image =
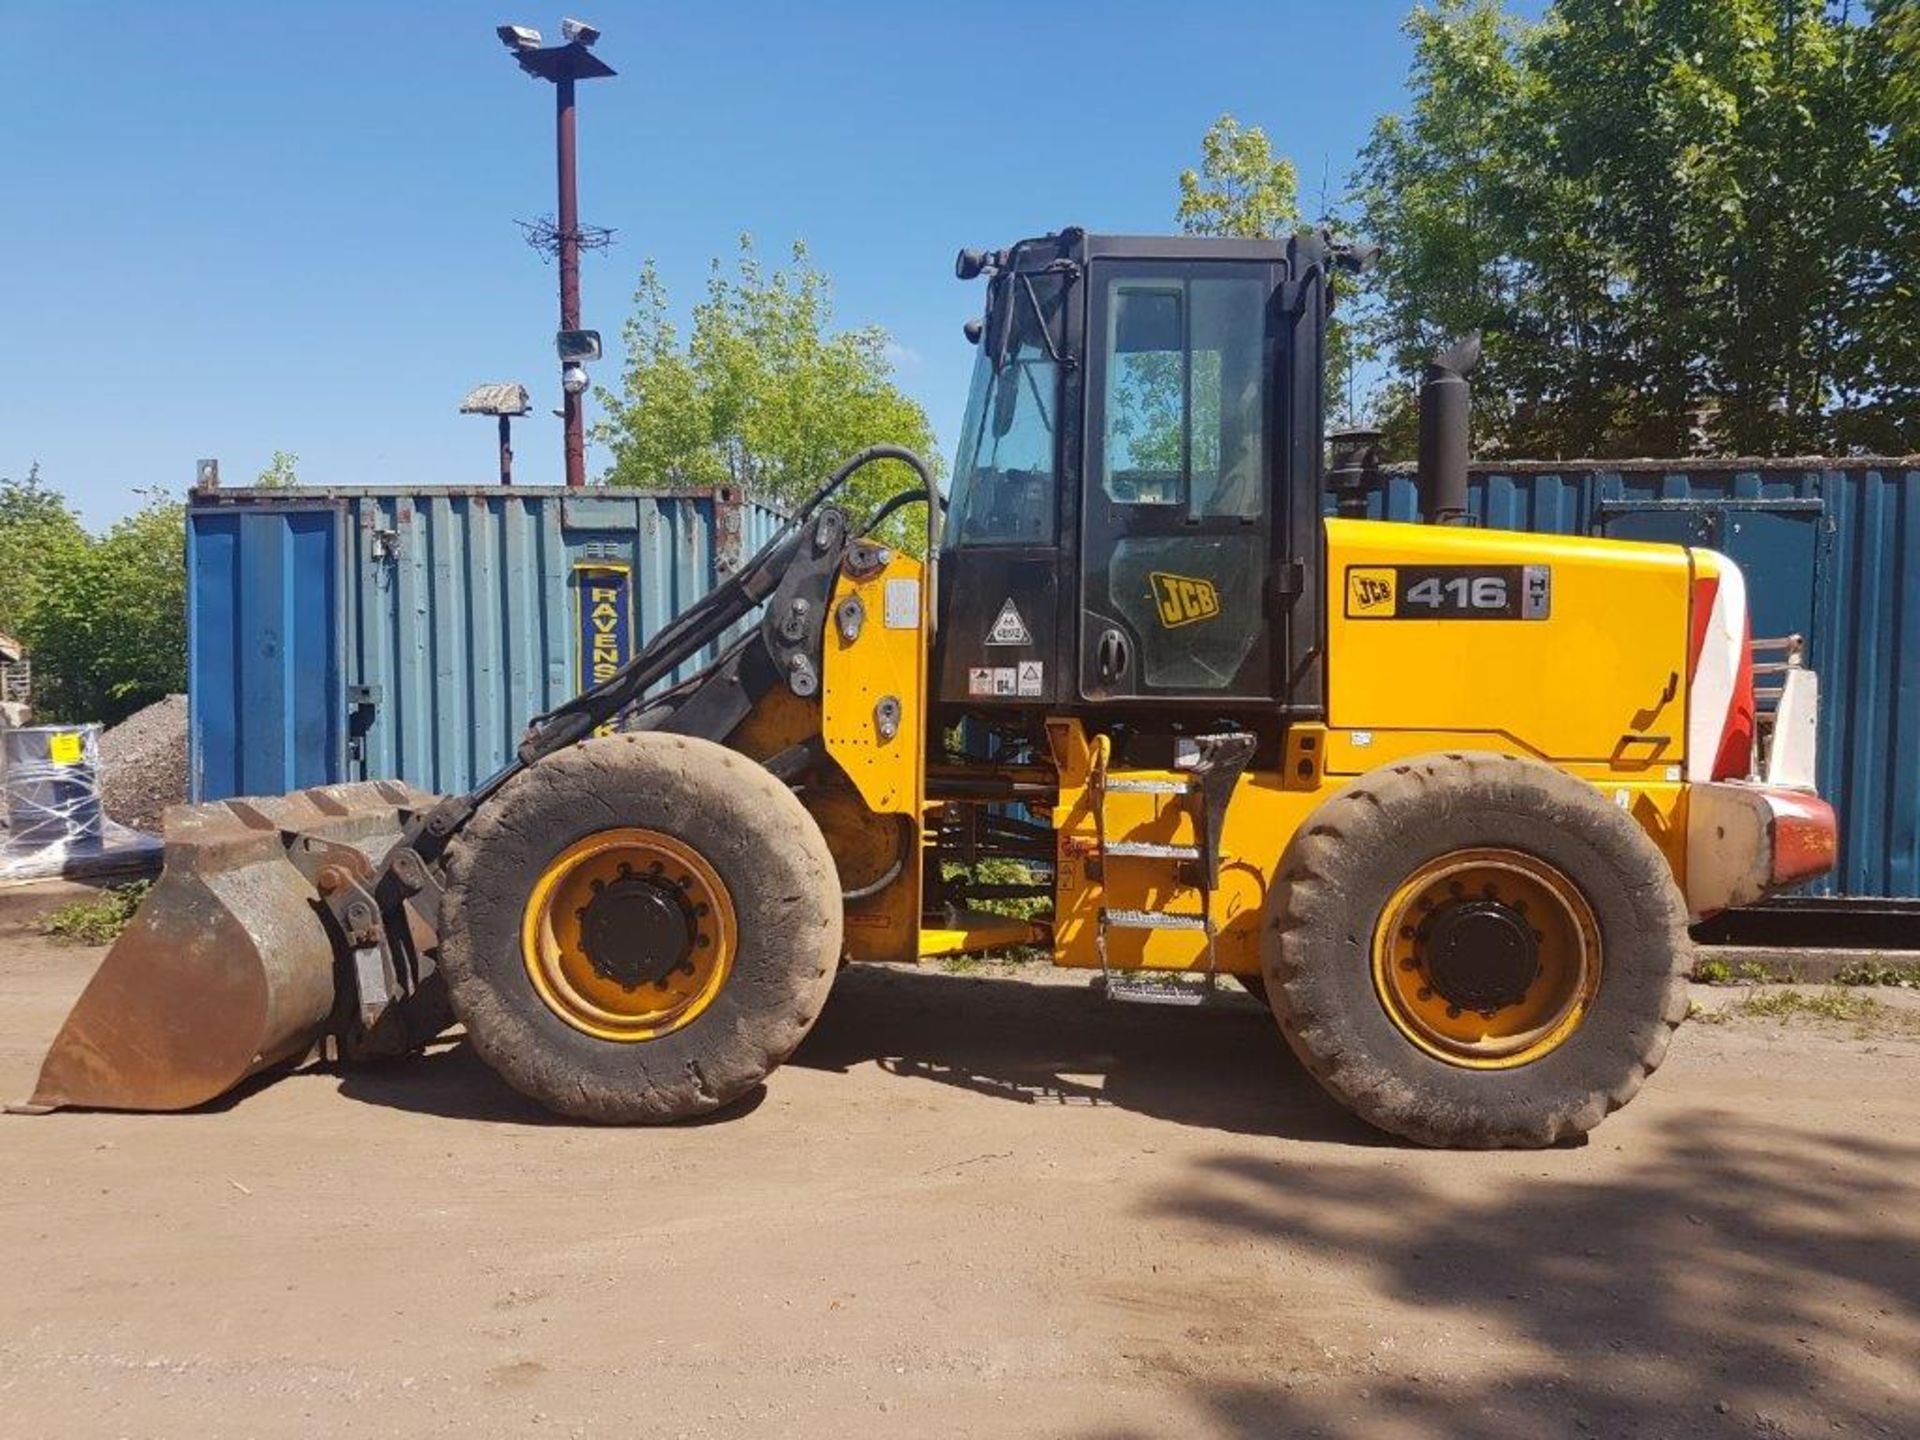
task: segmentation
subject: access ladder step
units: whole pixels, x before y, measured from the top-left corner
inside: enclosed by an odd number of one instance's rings
[[[1197,860],[1201,854],[1196,846],[1153,842],[1120,840],[1107,842],[1104,848],[1104,855],[1115,857],[1132,857],[1185,860]]]
[[[1132,778],[1123,777],[1106,779],[1104,788],[1110,792],[1182,795],[1192,790],[1191,782],[1183,779]]]
[[[1205,933],[1210,932],[1210,922],[1206,916],[1197,914],[1149,911],[1133,909],[1103,909],[1100,913],[1101,922],[1111,928],[1191,931]]]
[[[1183,976],[1151,976],[1143,972],[1123,972],[1106,975],[1104,987],[1106,998],[1117,1002],[1185,1006],[1197,1006],[1206,1003],[1215,991],[1210,977],[1203,976],[1196,979]]]

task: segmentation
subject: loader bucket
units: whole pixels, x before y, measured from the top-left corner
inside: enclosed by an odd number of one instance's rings
[[[334,1010],[336,965],[334,933],[310,877],[315,854],[346,858],[367,876],[399,835],[405,816],[430,804],[432,797],[391,782],[368,782],[307,790],[280,797],[174,807],[165,814],[163,873],[95,974],[49,1049],[28,1108],[78,1107],[170,1111],[187,1109],[212,1100],[262,1069],[304,1055],[321,1037]]]

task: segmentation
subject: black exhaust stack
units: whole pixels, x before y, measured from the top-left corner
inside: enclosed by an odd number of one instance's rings
[[[1470,457],[1471,392],[1468,377],[1481,359],[1482,343],[1477,331],[1457,341],[1434,357],[1426,368],[1420,393],[1418,471],[1422,502],[1430,524],[1468,524],[1468,469]]]

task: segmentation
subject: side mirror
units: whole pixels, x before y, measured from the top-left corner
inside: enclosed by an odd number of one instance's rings
[[[1352,241],[1329,233],[1327,237],[1334,268],[1345,273],[1357,275],[1371,271],[1376,265],[1383,248],[1379,243]]]

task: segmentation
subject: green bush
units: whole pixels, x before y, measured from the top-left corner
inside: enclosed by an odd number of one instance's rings
[[[88,538],[56,496],[57,514],[16,486],[14,493],[26,515],[9,527],[5,491],[0,491],[0,571],[4,571],[6,546],[39,544],[39,560],[30,586],[25,586],[17,632],[33,656],[35,718],[51,721],[96,721],[109,726],[159,698],[185,689],[185,614],[184,506],[157,494],[99,538]]]

